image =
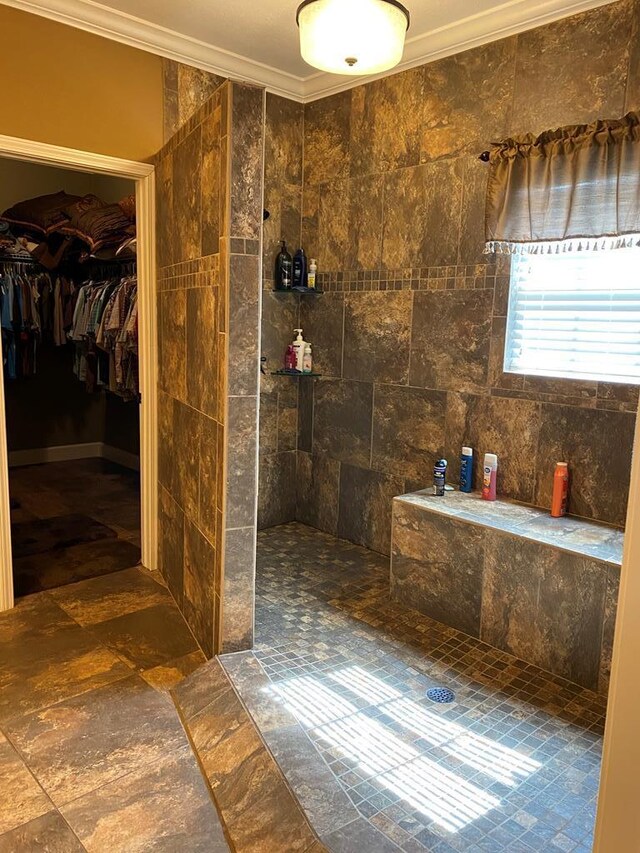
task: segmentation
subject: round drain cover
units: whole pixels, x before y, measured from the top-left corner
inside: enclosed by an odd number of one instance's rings
[[[427,690],[426,695],[431,700],[438,703],[452,703],[455,699],[455,694],[450,689],[441,687],[434,687]]]

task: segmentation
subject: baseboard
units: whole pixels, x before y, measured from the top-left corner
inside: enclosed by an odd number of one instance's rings
[[[138,471],[140,470],[140,459],[138,455],[128,452],[116,447],[102,443],[102,457],[128,468]]]
[[[25,466],[53,462],[68,461],[91,458],[104,458],[128,468],[135,470],[140,470],[140,461],[139,456],[101,442],[86,443],[37,448],[9,452],[8,457],[9,467]]]
[[[50,462],[67,461],[89,458],[102,457],[103,442],[92,442],[90,443],[74,444],[30,449],[8,452],[9,467],[25,466]]]

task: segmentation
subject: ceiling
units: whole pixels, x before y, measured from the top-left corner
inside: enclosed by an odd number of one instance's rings
[[[270,90],[301,101],[309,101],[358,84],[363,78],[343,77],[315,71],[300,58],[295,17],[298,0],[141,0],[111,0],[101,3],[85,0],[0,0],[4,4],[56,20],[220,74],[263,84]],[[402,66],[409,67],[448,55],[594,7],[604,5],[611,0],[415,0],[403,0],[412,15]]]

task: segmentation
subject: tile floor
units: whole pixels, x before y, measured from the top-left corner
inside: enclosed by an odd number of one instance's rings
[[[256,642],[255,651],[222,657],[222,661],[326,846],[339,853],[360,853],[364,850],[448,853],[452,851],[523,851],[591,851],[605,709],[603,698],[388,601],[388,558],[295,523],[261,532],[258,547]],[[444,685],[456,693],[453,704],[436,704],[425,696],[427,688]]]
[[[18,522],[76,513],[83,513],[116,530],[119,538],[140,545],[140,490],[138,473],[105,459],[86,459],[16,467],[10,469],[10,494],[12,501],[19,501],[20,507],[12,511],[12,522]]]
[[[216,810],[167,690],[205,661],[166,588],[145,570],[133,568],[23,598],[12,611],[0,615],[0,851],[48,851],[54,853],[121,851],[228,851]]]
[[[14,552],[14,577],[17,594],[23,595],[123,569],[138,564],[140,556],[140,489],[138,473],[106,460],[96,458],[10,468],[11,519],[15,532],[26,526],[31,531],[31,522],[59,517],[71,519],[77,515],[87,517],[105,526],[116,534],[116,538],[100,538],[46,551],[38,549],[32,554],[21,556]]]

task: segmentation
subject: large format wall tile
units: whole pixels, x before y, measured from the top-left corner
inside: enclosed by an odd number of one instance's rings
[[[420,159],[420,137],[424,108],[424,69],[420,67],[379,79],[352,90],[351,123],[351,175],[381,172],[419,164]]]
[[[343,464],[341,468],[337,535],[384,554],[390,554],[391,532],[391,514],[393,497],[404,492],[404,479],[383,474],[351,465]]]
[[[620,569],[616,566],[609,566],[607,570],[607,577],[604,609],[602,643],[598,687],[599,692],[608,693],[611,672],[611,668],[616,621],[620,584]]]
[[[296,519],[302,522],[331,534],[337,533],[341,463],[327,454],[312,454],[298,451],[297,458],[296,485]]]
[[[489,452],[498,454],[498,493],[524,502],[533,503],[536,466],[536,454],[540,424],[540,405],[528,400],[461,394],[450,392],[448,396],[446,429],[447,457],[449,461],[451,483],[459,479],[459,459],[462,445],[468,445],[475,449],[474,472],[476,489],[481,482],[481,471],[484,454]]]
[[[349,153],[352,91],[345,91],[329,97],[314,101],[305,107],[304,120],[304,184],[317,184],[348,176],[349,172]]]
[[[472,391],[485,388],[487,381],[493,298],[493,290],[482,290],[417,292],[414,297],[411,343],[410,385],[459,391]]]
[[[300,310],[300,324],[303,329],[304,339],[312,344],[314,370],[326,376],[337,377],[342,376],[344,307],[344,294],[326,293],[320,297],[306,297],[302,299]]]
[[[345,302],[343,376],[348,379],[406,384],[408,375],[411,319],[412,294],[409,290],[386,294],[377,292],[346,294]]]
[[[187,304],[186,309],[186,369],[187,399],[195,408],[211,417],[217,417],[219,396],[217,368],[220,357],[218,350],[217,308],[217,288],[209,287],[190,288],[186,293]]]
[[[621,526],[625,524],[631,457],[635,425],[634,413],[596,410],[543,404],[537,466],[536,503],[542,506],[550,506],[555,461],[569,462],[571,479],[569,511],[574,514],[594,518]]]
[[[386,269],[452,264],[456,262],[458,251],[458,233],[462,194],[462,168],[457,160],[437,162],[391,172],[386,176],[384,192],[384,215],[382,261]]]
[[[446,404],[446,392],[377,384],[374,391],[372,468],[403,476],[413,481],[422,481],[426,484],[430,480],[435,459],[444,453],[444,444]]]
[[[520,34],[518,40],[514,103],[511,129],[514,134],[537,133],[563,125],[588,123],[599,118],[618,118],[623,114],[625,86],[631,28],[631,5],[627,2],[614,3]]]
[[[630,44],[630,59],[625,104],[625,113],[632,110],[640,110],[640,0],[634,0],[632,7],[632,19],[633,21]]]
[[[253,644],[255,579],[256,529],[252,527],[227,529],[223,585],[222,606],[223,621],[222,625],[221,652],[227,653],[249,649]]]
[[[356,465],[368,467],[370,459],[373,386],[369,383],[337,380],[320,380],[314,387],[314,450],[328,453],[336,459]]]
[[[159,328],[159,381],[160,387],[178,399],[186,400],[187,390],[186,329],[186,292],[181,290],[163,292],[159,294],[160,311]]]
[[[383,208],[383,177],[376,175],[366,175],[348,181],[348,239],[344,264],[347,269],[378,269],[381,263]]]
[[[159,568],[167,584],[179,607],[183,606],[184,585],[183,581],[184,563],[184,515],[182,509],[173,499],[168,491],[161,486],[159,492]]]
[[[510,653],[590,689],[597,690],[598,684],[607,574],[606,564],[543,545],[487,530],[485,542],[485,564],[481,639]]]
[[[215,550],[194,524],[188,521],[185,525],[184,558],[184,615],[189,626],[204,653],[210,658],[214,653],[214,582]]]
[[[259,256],[255,255],[230,254],[229,271],[229,316],[233,326],[233,332],[229,335],[227,379],[228,393],[234,395],[256,395],[258,386],[260,338],[258,319],[260,314],[261,289]]]
[[[234,84],[232,89],[231,126],[232,133],[230,191],[232,202],[230,206],[230,236],[259,240],[262,221],[263,200],[264,136],[264,91],[257,87],[240,84]]]
[[[186,139],[177,146],[174,156],[173,193],[173,220],[175,229],[176,251],[175,261],[197,259],[201,253],[201,168],[194,168],[194,164],[200,164],[201,156],[201,130],[198,126]]]
[[[258,528],[263,529],[295,520],[296,516],[296,450],[260,456],[259,475]]]
[[[215,107],[211,115],[206,118],[202,125],[202,158],[201,181],[202,203],[202,255],[216,254],[219,250],[219,243],[222,217],[221,204],[222,199],[221,182],[225,174],[225,166],[221,162],[221,136],[226,133],[226,129],[221,128],[221,119],[222,109],[217,97]]]
[[[252,397],[235,397],[230,400],[227,441],[227,497],[226,510],[228,527],[236,528],[250,526],[254,520],[256,480],[255,460],[257,451],[257,400]]]
[[[421,162],[463,154],[476,154],[488,147],[489,143],[504,136],[513,90],[513,71],[516,49],[516,38],[509,38],[467,51],[424,66],[424,123],[422,128],[421,149]]]
[[[480,636],[480,628],[484,547],[484,531],[479,527],[428,513],[421,509],[396,500],[393,506],[393,535],[391,569],[391,594],[394,599],[435,619],[475,637]]]

